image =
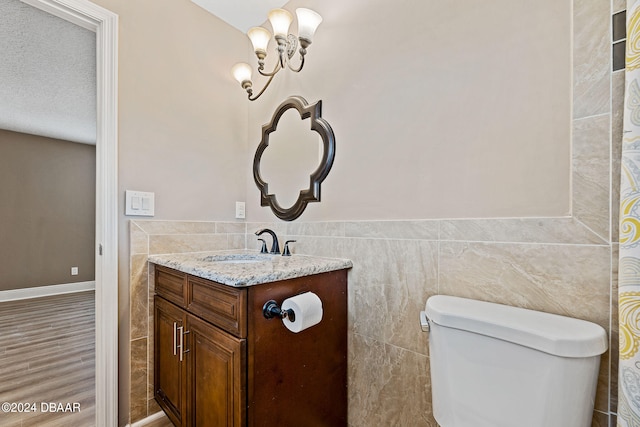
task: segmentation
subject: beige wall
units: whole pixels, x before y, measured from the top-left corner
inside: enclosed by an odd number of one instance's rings
[[[246,49],[246,41],[243,35],[188,0],[157,1],[149,0],[93,0],[97,4],[119,14],[119,118],[118,150],[120,207],[119,252],[120,369],[119,388],[120,392],[121,424],[128,422],[129,370],[129,279],[128,218],[124,216],[124,190],[155,191],[155,219],[233,219],[236,200],[245,200],[247,105],[242,96],[237,96],[235,82],[229,72],[238,52]]]
[[[413,2],[313,0],[291,0],[286,7],[293,11],[299,5],[317,10],[324,18],[309,51],[302,73],[281,72],[261,99],[250,104],[249,129],[249,152],[253,151],[260,140],[261,125],[268,122],[276,106],[290,95],[301,95],[311,102],[323,100],[323,114],[335,131],[337,147],[335,165],[322,187],[322,203],[310,205],[300,220],[386,219],[563,216],[570,214],[571,30],[571,1],[532,2],[503,0],[487,2],[472,0],[460,2],[425,1]],[[250,220],[275,220],[268,208],[259,207],[259,193],[250,176],[247,180],[247,215]],[[254,83],[259,90],[264,79]],[[267,69],[275,58],[267,59]]]
[[[95,204],[95,146],[0,130],[0,244],[0,290],[6,290],[94,280]],[[72,277],[70,269],[78,266],[79,275]]]

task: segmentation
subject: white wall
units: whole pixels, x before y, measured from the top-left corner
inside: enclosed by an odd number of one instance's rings
[[[301,95],[309,101],[323,100],[323,115],[335,130],[337,146],[335,165],[322,187],[322,203],[310,204],[300,220],[391,219],[497,217],[563,216],[570,214],[571,26],[571,1],[526,2],[509,0],[449,2],[436,1],[410,2],[293,0],[286,5],[291,12],[299,5],[317,10],[325,18],[308,53],[305,69],[297,75],[286,71],[277,76],[263,97],[250,105],[249,128],[249,157],[259,142],[261,125],[268,122],[276,106],[289,95]],[[250,220],[272,220],[276,218],[267,207],[259,207],[259,193],[249,175],[247,181],[247,215]]]

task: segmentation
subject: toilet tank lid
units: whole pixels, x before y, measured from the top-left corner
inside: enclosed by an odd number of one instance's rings
[[[435,295],[427,300],[425,309],[428,319],[438,325],[472,332],[525,346],[558,356],[569,357],[589,357],[599,355],[605,352],[608,348],[606,331],[600,326],[588,321],[542,312],[493,303],[445,295]]]

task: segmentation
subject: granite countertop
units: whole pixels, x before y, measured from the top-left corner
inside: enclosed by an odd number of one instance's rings
[[[311,275],[332,271],[351,268],[353,263],[348,259],[328,258],[294,254],[290,256],[284,256],[273,254],[261,254],[256,251],[240,250],[232,251],[217,251],[207,252],[154,255],[148,257],[149,262],[187,273],[199,277],[234,287],[242,287]]]

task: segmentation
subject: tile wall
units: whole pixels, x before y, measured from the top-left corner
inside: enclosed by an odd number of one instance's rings
[[[146,253],[183,252],[244,247],[246,226],[248,248],[258,248],[251,232],[265,226],[273,228],[282,239],[296,239],[293,252],[351,259],[355,265],[349,274],[349,370],[350,426],[390,425],[436,426],[431,414],[427,345],[427,334],[422,333],[418,321],[418,313],[430,295],[442,293],[504,303],[591,320],[610,330],[611,266],[612,246],[573,218],[558,219],[463,220],[388,221],[249,224],[136,221],[131,223],[131,235],[138,252],[132,258],[132,328],[132,421],[157,411],[152,395],[151,327],[152,321],[150,299],[153,294],[153,281],[146,267]],[[604,355],[598,392],[596,417],[604,427],[609,411],[609,357]]]
[[[602,325],[610,335],[610,351],[603,356],[593,421],[593,427],[615,426],[617,383],[617,225],[619,165],[624,84],[624,71],[611,73],[611,14],[625,9],[624,1],[574,0],[574,94],[572,164],[572,217],[560,218],[472,219],[450,220],[301,222],[264,224],[250,223],[159,221],[131,221],[131,396],[130,418],[133,423],[159,410],[153,401],[151,343],[153,279],[145,261],[148,254],[239,248],[257,248],[252,231],[267,225],[283,239],[296,239],[292,252],[352,259],[354,266],[349,275],[349,417],[351,427],[382,425],[437,426],[431,412],[427,346],[427,335],[421,332],[417,316],[430,294],[449,294],[497,302],[586,319]]]
[[[131,357],[130,376],[130,402],[129,415],[131,424],[161,410],[153,398],[153,297],[154,293],[153,268],[147,262],[148,255],[164,253],[195,252],[210,250],[241,249],[245,247],[245,231],[247,226],[243,223],[170,221],[130,221],[130,317],[131,321],[130,334]]]

